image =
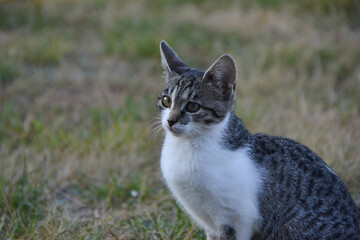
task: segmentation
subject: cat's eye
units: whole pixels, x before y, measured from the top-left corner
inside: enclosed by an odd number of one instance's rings
[[[199,111],[200,107],[201,106],[197,103],[193,102],[188,102],[186,106],[186,110],[191,113],[195,113],[195,112]]]
[[[169,108],[171,106],[172,102],[171,98],[168,96],[164,95],[162,98],[162,105],[167,108]]]

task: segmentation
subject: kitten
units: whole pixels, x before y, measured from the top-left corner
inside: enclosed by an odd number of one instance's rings
[[[163,40],[160,44],[161,59],[164,70],[166,83],[158,98],[158,108],[161,114],[162,125],[166,132],[161,157],[161,168],[165,181],[178,202],[188,213],[207,233],[207,239],[213,240],[284,239],[360,239],[360,212],[341,180],[325,162],[308,148],[290,139],[262,134],[251,134],[246,128],[243,123],[234,113],[236,78],[236,68],[233,59],[228,55],[223,55],[205,72],[194,69],[186,65]]]

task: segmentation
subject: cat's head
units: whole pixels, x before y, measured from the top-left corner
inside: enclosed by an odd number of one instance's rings
[[[235,103],[236,93],[236,69],[235,64],[231,56],[227,55],[223,55],[213,63],[209,69],[204,72],[197,70],[186,65],[166,42],[162,41],[160,44],[161,62],[164,69],[165,81],[165,86],[159,95],[157,105],[160,112],[164,129],[176,136],[187,137],[192,138],[200,135],[212,128],[216,124],[224,120],[228,112],[232,111]]]

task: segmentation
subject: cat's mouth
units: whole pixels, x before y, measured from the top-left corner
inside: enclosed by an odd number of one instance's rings
[[[169,131],[175,135],[176,136],[180,136],[183,132],[183,130],[175,127],[169,127]]]
[[[176,136],[180,136],[183,135],[186,130],[185,126],[177,124],[176,124],[172,126],[168,126],[168,130],[174,135]]]

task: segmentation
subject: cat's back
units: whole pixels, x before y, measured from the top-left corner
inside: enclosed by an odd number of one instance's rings
[[[263,188],[259,196],[260,212],[264,221],[260,233],[256,234],[252,239],[360,239],[360,213],[351,196],[338,176],[326,165],[324,161],[307,147],[293,140],[264,134],[253,134],[252,156],[255,162],[265,172]]]

